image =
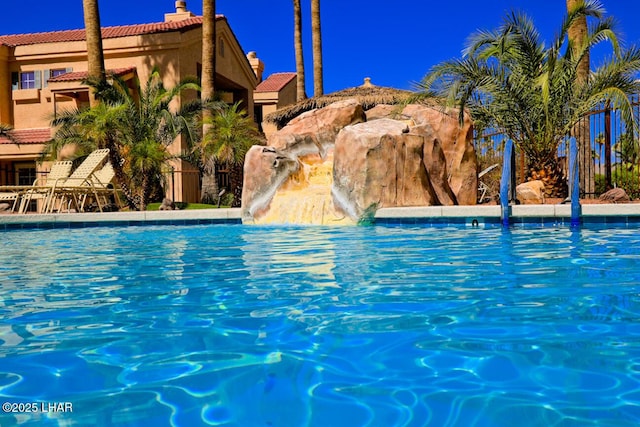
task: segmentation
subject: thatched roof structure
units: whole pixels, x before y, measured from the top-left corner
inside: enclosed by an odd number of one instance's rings
[[[278,110],[265,116],[264,120],[268,122],[274,123],[280,128],[284,127],[289,121],[303,113],[317,108],[321,108],[338,101],[349,99],[354,99],[362,105],[364,110],[368,110],[379,104],[390,104],[392,105],[401,104],[409,100],[415,93],[411,91],[379,86],[371,84],[369,78],[365,78],[365,83],[361,86],[349,88],[321,96],[306,99],[284,108]]]

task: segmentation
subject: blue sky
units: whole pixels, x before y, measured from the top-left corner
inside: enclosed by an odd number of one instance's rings
[[[371,77],[374,84],[409,89],[436,63],[459,56],[467,37],[477,29],[494,29],[509,10],[522,10],[533,18],[544,39],[549,41],[557,30],[566,7],[565,0],[438,0],[321,0],[324,62],[324,88],[326,93],[362,84],[364,77]],[[265,74],[284,71],[294,71],[292,0],[217,0],[217,12],[226,16],[246,53],[254,50],[265,63]],[[0,25],[0,34],[11,34],[83,28],[82,4],[80,0],[30,0],[28,9],[22,2],[12,1],[2,7],[5,16],[15,19],[3,19]],[[162,22],[164,13],[174,11],[174,0],[100,0],[101,25],[108,26],[155,22]],[[608,15],[614,16],[618,22],[618,31],[626,44],[640,44],[640,0],[602,0]],[[305,55],[308,95],[312,95],[312,60],[310,34],[309,0],[302,0],[305,37]],[[187,1],[187,8],[197,14],[201,14],[201,0]],[[593,66],[601,61],[605,49],[594,53]]]

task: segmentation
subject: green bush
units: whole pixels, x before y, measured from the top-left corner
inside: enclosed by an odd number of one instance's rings
[[[227,192],[222,196],[220,205],[226,207],[232,206],[234,200],[234,196],[233,193],[229,192]]]

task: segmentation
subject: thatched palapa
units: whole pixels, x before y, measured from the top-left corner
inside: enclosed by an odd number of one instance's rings
[[[390,104],[392,105],[401,104],[406,102],[416,94],[411,91],[379,86],[371,84],[369,78],[365,78],[365,83],[361,86],[349,88],[318,97],[309,98],[287,107],[281,109],[267,115],[264,120],[268,122],[274,123],[280,128],[284,127],[289,121],[307,111],[323,107],[336,102],[348,99],[354,99],[360,103],[365,111],[379,104]]]

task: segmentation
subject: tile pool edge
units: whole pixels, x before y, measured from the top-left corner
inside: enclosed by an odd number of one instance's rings
[[[94,213],[31,214],[27,215],[0,215],[0,230],[28,228],[77,228],[97,226],[121,226],[144,225],[181,225],[204,224],[228,224],[241,223],[240,208],[231,208],[229,209],[210,209],[179,211],[114,212]]]
[[[474,206],[437,206],[381,208],[376,213],[373,221],[377,224],[392,224],[396,223],[411,224],[464,224],[469,225],[500,224],[501,208],[497,205],[478,205]],[[553,205],[515,205],[511,207],[510,223],[514,225],[571,225],[571,204],[555,204]],[[640,204],[587,204],[581,206],[581,221],[585,224],[619,224],[640,223]]]
[[[99,226],[164,225],[219,224],[241,224],[241,208],[231,208],[229,209],[211,209],[176,211],[157,211],[135,212],[32,214],[26,215],[8,214],[0,215],[0,230],[28,228],[75,228]],[[501,212],[499,205],[477,205],[473,206],[431,206],[382,208],[377,211],[374,217],[374,224],[428,224],[499,225]],[[515,225],[569,225],[571,205],[565,204],[556,205],[516,205],[511,208],[511,223]],[[587,204],[582,206],[582,223],[617,224],[640,223],[640,204]]]

